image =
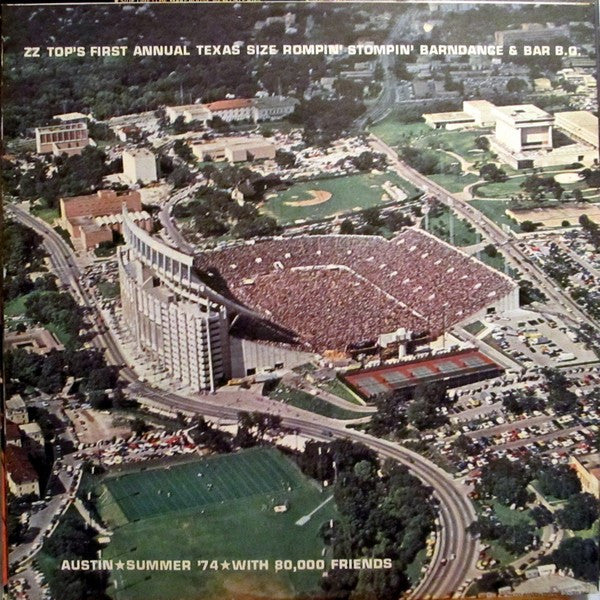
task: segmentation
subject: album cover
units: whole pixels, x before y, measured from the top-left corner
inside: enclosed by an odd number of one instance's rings
[[[267,2],[14,4],[3,7],[2,118],[3,261],[2,556],[4,596],[17,600],[381,600],[477,597],[590,597],[598,593],[600,513],[600,183],[597,73],[598,3],[582,2]]]

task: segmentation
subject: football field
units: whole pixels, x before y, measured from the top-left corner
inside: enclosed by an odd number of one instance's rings
[[[213,504],[221,504],[239,499],[268,494],[275,496],[284,495],[298,485],[298,477],[290,468],[287,460],[279,452],[262,449],[253,449],[234,455],[220,455],[166,468],[144,470],[106,479],[103,484],[105,488],[100,497],[100,502],[104,509],[119,515],[119,511],[127,522],[150,518],[170,512],[197,508],[201,509]],[[113,503],[117,505],[118,511],[110,507]]]
[[[280,559],[296,560],[301,559],[315,560],[321,558],[324,546],[318,531],[325,521],[336,517],[336,509],[330,492],[304,476],[293,463],[276,450],[267,448],[253,448],[233,454],[208,457],[189,463],[107,477],[98,486],[98,509],[104,520],[109,523],[114,532],[111,541],[103,551],[103,558],[116,560],[190,560],[193,566],[190,572],[143,572],[123,570],[113,571],[109,593],[118,600],[169,599],[211,600],[224,597],[283,598],[319,590],[321,571],[275,572],[274,561]],[[256,560],[269,560],[269,568],[263,571],[200,570],[197,561]],[[285,505],[285,512],[275,512],[274,507]]]

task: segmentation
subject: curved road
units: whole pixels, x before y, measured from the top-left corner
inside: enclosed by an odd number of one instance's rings
[[[466,495],[466,491],[458,486],[447,473],[420,455],[396,444],[353,430],[347,430],[341,422],[325,418],[318,424],[299,417],[283,416],[282,421],[283,425],[306,435],[327,440],[336,437],[364,443],[383,457],[396,460],[404,464],[424,483],[432,487],[440,508],[439,517],[438,540],[433,558],[427,572],[412,593],[414,597],[432,596],[439,597],[452,595],[472,570],[477,558],[477,543],[466,531],[466,527],[476,518],[473,507]],[[110,362],[122,366],[122,376],[130,382],[130,389],[140,398],[169,409],[188,411],[214,417],[236,419],[239,408],[232,406],[222,406],[209,396],[192,398],[165,391],[159,391],[139,381],[134,371],[128,367],[119,347],[109,330],[103,327],[101,332],[94,338],[96,346],[105,348]],[[55,230],[17,206],[11,205],[9,208],[18,220],[43,236],[53,266],[62,282],[70,286],[86,307],[93,310],[97,320],[101,319],[94,304],[88,297],[79,280],[80,274],[71,249]],[[449,562],[446,566],[442,566],[442,558]]]

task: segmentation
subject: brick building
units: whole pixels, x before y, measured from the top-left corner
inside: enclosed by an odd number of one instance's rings
[[[121,232],[122,222],[121,212],[124,204],[131,213],[131,217],[139,226],[148,231],[151,229],[151,217],[147,212],[142,210],[141,197],[138,191],[130,191],[123,193],[118,193],[112,190],[100,190],[96,194],[60,199],[60,220],[62,225],[68,232],[75,246],[87,250],[97,247],[100,243],[113,241],[113,232]]]

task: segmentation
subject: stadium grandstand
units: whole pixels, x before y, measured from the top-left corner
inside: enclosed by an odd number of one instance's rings
[[[321,357],[348,359],[361,352],[397,357],[404,356],[410,344],[434,339],[455,324],[496,311],[509,310],[518,307],[518,286],[507,277],[421,230],[407,229],[390,241],[378,236],[314,235],[237,242],[223,248],[199,252],[193,257],[173,249],[141,228],[124,207],[123,232],[126,243],[118,255],[124,321],[134,335],[139,348],[178,379],[198,390],[213,389],[223,381],[281,368],[290,368]]]
[[[353,344],[364,342],[381,334],[402,328],[434,339],[450,327],[477,313],[516,308],[518,301],[518,287],[507,277],[421,230],[407,229],[391,241],[375,236],[306,236],[249,243],[217,251],[205,252],[196,257],[195,265],[207,286],[219,285],[221,293],[262,314],[269,320],[298,334],[298,340],[314,351],[345,350]]]

